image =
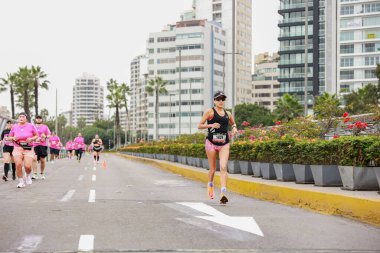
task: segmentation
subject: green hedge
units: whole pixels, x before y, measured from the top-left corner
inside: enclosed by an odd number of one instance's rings
[[[369,137],[357,136],[355,137],[343,137],[332,140],[318,140],[313,142],[301,141],[296,141],[288,136],[281,140],[273,140],[261,142],[236,142],[230,146],[230,160],[239,160],[274,163],[307,164],[361,166],[373,165],[380,166],[380,138],[376,137]],[[169,145],[165,144],[155,145],[145,144],[147,145],[131,146],[125,147],[119,150],[129,152],[167,154],[206,158],[205,148],[204,144],[190,144],[174,143]]]

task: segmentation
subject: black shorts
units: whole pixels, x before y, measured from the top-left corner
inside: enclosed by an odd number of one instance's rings
[[[60,151],[59,149],[50,148],[50,154],[53,155],[59,155]]]
[[[75,153],[76,155],[84,153],[83,152],[83,150],[81,149],[77,149],[79,150],[75,150]]]
[[[37,156],[37,159],[40,160],[40,158],[44,158],[47,157],[48,153],[47,155],[47,147],[45,146],[36,146],[35,148],[34,146],[34,151]]]
[[[14,147],[12,146],[4,145],[3,148],[3,153],[10,153],[12,156],[12,154]]]
[[[94,147],[92,148],[94,152],[98,152],[102,151],[102,147],[100,146],[98,147]]]

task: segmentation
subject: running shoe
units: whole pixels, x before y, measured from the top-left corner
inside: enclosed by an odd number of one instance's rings
[[[41,174],[41,179],[44,180],[46,179],[44,174],[42,172]]]
[[[19,184],[18,182],[17,188],[21,188],[25,187],[25,184],[23,179],[20,179]]]
[[[32,183],[32,177],[31,173],[26,176],[26,180],[25,180],[27,185],[31,185]]]
[[[215,195],[214,190],[214,186],[208,186],[207,189],[209,198],[212,199],[214,199]]]
[[[223,194],[222,194],[220,199],[220,203],[222,204],[226,204],[228,202],[228,198]]]
[[[38,179],[38,174],[37,173],[33,173],[32,177],[30,178],[33,179]]]
[[[8,182],[8,180],[7,176],[3,175],[2,179],[6,182],[7,180]]]

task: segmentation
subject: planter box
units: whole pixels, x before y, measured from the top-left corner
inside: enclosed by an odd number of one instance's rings
[[[169,155],[167,154],[163,154],[163,156],[164,160],[169,161]]]
[[[239,165],[241,172],[242,175],[252,175],[253,173],[252,169],[251,162],[247,161],[239,161]]]
[[[252,172],[253,170],[253,176],[256,177],[262,177],[261,169],[260,167],[260,163],[258,162],[251,162]]]
[[[202,158],[194,158],[195,162],[194,166],[200,168],[202,168]]]
[[[263,179],[267,179],[269,180],[276,179],[276,176],[273,164],[271,163],[260,163],[260,168],[262,175]]]
[[[182,164],[186,164],[186,157],[184,156],[177,156],[178,162]]]
[[[202,167],[208,170],[210,169],[209,163],[207,158],[203,158],[202,161]]]
[[[339,171],[343,184],[343,189],[350,190],[377,190],[380,188],[379,187],[373,167],[365,167],[345,166],[339,166]]]
[[[195,162],[194,159],[196,158],[192,157],[187,157],[187,164],[190,166],[194,166]]]
[[[338,166],[336,165],[311,165],[311,168],[314,180],[314,185],[319,186],[342,186],[342,181],[339,172]]]
[[[293,169],[292,164],[273,164],[275,171],[276,177],[278,181],[295,181],[295,177]]]
[[[156,154],[156,159],[163,160],[164,159],[163,154]]]
[[[375,174],[378,182],[379,188],[380,186],[380,167],[373,167]]]
[[[309,184],[314,183],[314,181],[310,165],[294,164],[293,163],[293,168],[296,179],[296,183],[301,184]]]
[[[239,166],[239,162],[236,160],[229,160],[227,164],[227,169],[228,173],[233,174],[237,174],[241,173],[240,167]]]
[[[177,156],[175,155],[168,155],[168,157],[169,161],[174,162],[178,162]]]

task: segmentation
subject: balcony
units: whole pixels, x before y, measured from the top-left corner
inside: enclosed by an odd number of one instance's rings
[[[305,46],[303,45],[294,45],[292,46],[284,46],[280,47],[279,51],[292,51],[301,50],[305,50]],[[313,49],[313,45],[311,44],[309,44],[308,47],[308,49]]]
[[[305,17],[298,17],[294,18],[291,18],[279,20],[279,24],[293,23],[298,22],[303,22],[304,24],[305,20]],[[313,17],[311,16],[309,16],[308,21],[313,21]]]
[[[299,78],[303,78],[305,77],[304,73],[294,73],[292,74],[280,74],[279,78],[277,79],[284,79]],[[312,78],[314,76],[310,73],[308,73],[308,78]]]
[[[295,9],[299,8],[303,8],[305,7],[305,3],[292,4],[288,4],[282,3],[281,4],[279,8],[280,12],[282,10]],[[313,2],[309,2],[308,5],[309,7],[313,7]]]

